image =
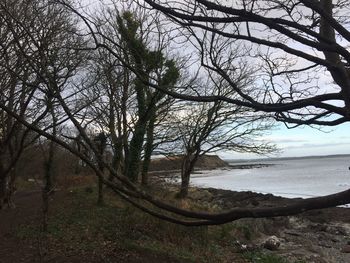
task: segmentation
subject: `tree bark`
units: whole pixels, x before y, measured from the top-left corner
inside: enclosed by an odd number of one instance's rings
[[[48,160],[45,163],[45,185],[42,192],[43,208],[42,207],[43,215],[43,220],[42,225],[44,233],[45,232],[47,232],[48,228],[48,223],[49,203],[49,198],[53,188],[53,180],[54,159],[55,151],[54,142],[50,141],[49,152]]]
[[[199,156],[199,152],[194,152],[196,153],[187,153],[184,157],[182,165],[181,174],[181,184],[180,191],[177,196],[180,198],[186,198],[188,194],[189,185],[190,179],[191,174],[194,168],[194,166],[197,161]]]
[[[48,158],[45,162],[45,185],[42,191],[43,209],[42,207],[43,216],[43,220],[42,225],[44,233],[45,232],[47,232],[48,228],[49,200],[49,198],[52,193],[53,188],[54,166],[54,161],[56,149],[55,145],[56,146],[55,142],[51,141],[49,143],[49,149]],[[48,102],[52,118],[52,122],[53,128],[52,134],[55,138],[57,135],[57,119],[54,111],[54,107],[52,99],[50,97]]]
[[[350,116],[350,77],[347,70],[341,60],[339,54],[334,52],[324,51],[324,55],[327,60],[331,62],[335,65],[337,65],[337,70],[329,70],[332,76],[334,81],[341,87],[341,92],[343,96],[348,115]],[[336,39],[335,32],[334,28],[326,21],[326,19],[321,16],[320,25],[320,35],[325,38],[330,42],[336,43]],[[320,4],[322,8],[329,16],[333,16],[333,4],[332,0],[321,0]]]
[[[149,121],[146,133],[146,137],[145,154],[144,159],[142,165],[141,184],[145,186],[148,185],[148,173],[151,160],[151,156],[153,151],[154,133],[154,126],[156,118],[155,109],[152,109],[151,117]]]
[[[129,157],[127,171],[127,175],[132,182],[137,182],[140,169],[140,165],[142,148],[144,140],[144,136],[146,131],[146,123],[143,119],[142,121],[140,118],[135,126],[134,134],[130,143],[129,153]]]

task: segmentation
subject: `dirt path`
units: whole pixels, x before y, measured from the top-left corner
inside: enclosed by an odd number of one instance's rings
[[[15,235],[16,229],[19,225],[34,221],[37,217],[37,215],[34,211],[39,211],[41,202],[40,201],[40,191],[24,191],[26,192],[21,192],[15,195],[14,201],[16,205],[16,209],[5,209],[0,211],[0,252],[1,258],[0,262],[36,262],[34,258],[37,258],[37,250],[30,244],[20,240]]]

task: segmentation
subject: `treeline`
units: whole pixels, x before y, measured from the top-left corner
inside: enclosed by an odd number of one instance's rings
[[[198,68],[194,74],[189,64],[191,57],[178,51],[174,52],[171,40],[176,38],[168,27],[170,21],[162,21],[159,13],[141,8],[130,3],[120,6],[116,1],[109,6],[99,5],[95,15],[88,17],[78,16],[66,5],[49,1],[24,1],[6,1],[1,4],[1,100],[9,112],[1,110],[1,203],[10,198],[18,169],[18,162],[26,149],[35,148],[31,157],[33,165],[40,159],[44,165],[45,190],[48,194],[53,186],[53,177],[67,170],[56,171],[59,153],[66,144],[82,157],[80,161],[95,166],[100,172],[100,191],[104,178],[115,179],[114,173],[124,176],[134,183],[148,184],[148,170],[152,154],[172,155],[181,153],[184,157],[181,165],[182,173],[181,197],[186,197],[191,172],[200,155],[220,149],[260,153],[270,152],[274,147],[264,142],[255,139],[271,126],[267,118],[241,107],[233,107],[224,102],[188,102],[172,98],[171,92],[179,92],[185,88],[208,94],[234,94],[232,87],[222,79],[204,74]],[[237,71],[236,84],[244,87],[250,76],[248,70],[243,67]],[[52,138],[63,142],[60,147]],[[37,152],[41,144],[46,150]]]
[[[238,2],[229,7],[205,1],[172,4],[155,1],[107,1],[85,7],[71,1],[59,0],[4,0],[0,5],[0,206],[9,201],[16,178],[16,167],[25,149],[41,142],[45,145],[43,198],[46,203],[53,188],[54,164],[59,147],[64,148],[86,165],[98,177],[101,203],[103,185],[110,187],[116,194],[146,212],[165,220],[186,225],[220,224],[243,217],[260,217],[293,214],[305,210],[342,204],[349,199],[347,192],[286,207],[251,210],[234,210],[228,213],[212,214],[183,210],[158,200],[144,190],[143,186],[149,184],[148,175],[149,164],[152,154],[182,155],[180,197],[186,197],[191,173],[198,158],[205,153],[221,150],[264,154],[276,150],[274,146],[263,140],[263,134],[272,127],[272,119],[291,125],[336,125],[349,120],[349,52],[339,39],[350,39],[341,15],[333,17],[332,9],[340,14],[347,8],[341,3],[333,4],[330,0],[318,4],[303,0],[294,5],[292,1],[274,2],[258,5],[253,1]],[[328,72],[328,77],[333,80],[331,90],[320,88],[324,80],[320,72]],[[285,14],[277,19],[274,12]]]

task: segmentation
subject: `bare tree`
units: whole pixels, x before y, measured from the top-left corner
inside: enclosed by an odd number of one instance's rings
[[[73,78],[79,69],[83,64],[83,56],[79,49],[83,48],[82,39],[75,34],[75,21],[63,7],[59,5],[53,5],[49,2],[39,1],[33,4],[36,26],[30,28],[29,36],[34,44],[38,49],[38,59],[31,57],[26,58],[30,65],[34,70],[41,82],[40,88],[43,102],[50,114],[47,126],[51,127],[52,136],[59,137],[59,125],[62,125],[67,119],[62,110],[59,106],[57,98],[57,93],[68,93]],[[43,189],[43,230],[47,232],[49,205],[49,197],[54,189],[53,183],[54,169],[54,161],[56,153],[56,144],[50,140],[47,159],[45,161],[45,185]]]
[[[0,84],[1,102],[14,112],[15,112],[25,119],[31,119],[34,125],[38,125],[40,121],[44,118],[49,110],[42,110],[40,103],[36,97],[36,92],[40,82],[35,76],[26,58],[31,55],[37,57],[31,42],[26,34],[23,26],[27,27],[32,25],[34,19],[32,14],[33,8],[30,4],[19,1],[10,1],[5,1],[0,4],[0,58],[0,67],[1,77]],[[16,165],[25,147],[35,140],[35,136],[28,139],[29,130],[5,111],[0,111],[0,208],[6,200],[11,206],[11,197],[15,187],[14,185],[16,176]]]
[[[272,128],[272,125],[268,115],[264,114],[258,114],[246,108],[238,106],[234,107],[230,104],[223,101],[216,101],[211,103],[178,102],[182,107],[177,106],[177,110],[171,112],[167,125],[172,126],[178,136],[179,141],[177,144],[179,154],[183,155],[181,169],[181,188],[178,196],[182,198],[187,196],[190,178],[196,163],[201,155],[221,150],[227,150],[239,152],[247,152],[261,154],[266,154],[277,150],[273,145],[260,140],[262,134]],[[223,79],[219,80],[208,77],[201,81],[197,79],[198,90],[202,89],[207,94],[222,94],[232,98],[235,94],[231,87]],[[244,69],[244,65],[241,65],[243,74],[237,74],[235,82],[238,87],[246,84],[246,78],[250,77]]]
[[[272,126],[265,117],[254,114],[249,114],[246,109],[237,108],[233,110],[231,106],[228,111],[223,102],[214,102],[216,103],[192,105],[185,116],[177,120],[174,124],[182,142],[183,148],[183,157],[181,169],[181,186],[179,196],[182,198],[187,196],[190,178],[197,161],[202,155],[220,150],[226,150],[240,152],[247,152],[259,154],[266,154],[275,151],[274,147],[263,141],[256,140]]]
[[[221,96],[200,97],[187,99],[211,101],[216,100],[225,100],[232,103],[250,107],[257,110],[274,113],[277,120],[293,124],[337,125],[349,120],[349,69],[349,51],[347,45],[349,38],[349,27],[346,17],[348,6],[346,1],[312,1],[308,0],[296,1],[273,1],[263,2],[243,0],[224,5],[217,1],[188,1],[178,2],[145,0],[149,5],[161,11],[181,26],[200,52],[201,64],[213,73],[221,76],[229,82],[235,90],[239,97],[234,100]],[[225,64],[222,59],[222,55],[228,55],[230,50],[226,48],[228,44],[233,45],[239,45],[249,58],[252,64],[256,63],[257,73],[260,77],[254,86],[255,93],[250,94],[235,85],[231,80],[230,70],[232,65],[229,55]],[[328,79],[334,82],[329,83]]]
[[[24,118],[11,109],[7,105],[0,101],[0,108],[23,125],[62,146],[78,156],[92,168],[98,177],[118,195],[142,210],[161,219],[184,225],[199,225],[220,224],[247,217],[266,217],[291,215],[307,210],[329,207],[348,203],[350,199],[349,190],[339,193],[322,197],[293,201],[288,205],[281,207],[249,208],[238,208],[218,213],[199,212],[184,210],[163,202],[141,189],[138,185],[130,181],[128,177],[117,173],[114,168],[104,162],[98,150],[86,133],[79,119],[75,113],[77,109],[62,90],[54,89],[55,98],[66,115],[78,131],[85,143],[115,178],[115,183],[107,180],[96,164],[77,151],[63,140],[42,129],[30,120]],[[91,48],[102,48],[107,50],[114,56],[120,60],[124,66],[132,71],[138,78],[140,87],[153,87],[165,93],[183,99],[212,102],[219,101],[226,101],[237,105],[250,107],[260,111],[275,112],[277,119],[284,117],[291,122],[296,122],[294,116],[300,116],[307,119],[299,118],[300,123],[326,124],[331,125],[347,120],[349,107],[332,105],[328,100],[335,99],[345,102],[348,97],[344,95],[347,89],[341,82],[336,74],[333,77],[341,88],[341,92],[334,92],[324,95],[318,95],[308,98],[303,98],[304,93],[298,93],[300,98],[296,99],[291,95],[284,100],[284,95],[279,97],[277,91],[277,101],[272,102],[276,97],[271,95],[267,92],[263,93],[259,89],[254,93],[248,93],[233,84],[228,73],[235,69],[231,66],[220,70],[214,64],[202,63],[228,82],[235,90],[239,96],[238,98],[229,98],[223,95],[208,96],[201,94],[189,95],[185,93],[185,88],[183,94],[164,87],[158,83],[150,81],[149,75],[134,63],[128,63],[117,53],[105,43],[110,40],[107,35],[102,34],[88,18],[79,10],[64,2],[57,1],[82,19],[94,43]],[[312,30],[296,25],[293,29],[304,30],[303,33],[312,31],[314,36],[319,36],[317,41],[321,43],[320,50],[327,52],[339,53],[340,65],[327,58],[320,58],[315,55],[307,54],[299,49],[291,48],[275,40],[271,41],[266,37],[261,37],[261,44],[268,43],[277,43],[277,47],[285,51],[290,51],[290,54],[303,55],[311,61],[316,62],[325,67],[332,73],[340,74],[341,79],[347,81],[348,77],[342,70],[347,66],[341,61],[346,59],[347,50],[339,45],[328,44],[327,36],[317,34]],[[325,23],[326,27],[330,25],[346,39],[348,35],[346,30],[328,13],[323,12],[316,4],[315,11],[321,19],[321,29]],[[193,40],[201,43],[208,40],[210,44],[221,31],[212,33],[210,38],[203,38],[203,33]],[[320,109],[319,116],[312,112],[307,116],[304,111],[300,113],[294,112],[298,109],[303,110],[311,106]],[[195,11],[204,11],[216,8],[216,5],[203,8],[199,5],[192,5],[190,2],[189,7],[194,7]],[[221,58],[220,64],[225,65],[224,56],[215,56],[213,52],[209,52],[209,61],[216,62],[215,58]],[[324,119],[330,112],[341,116],[336,121]],[[271,19],[267,21],[268,15],[259,16],[267,26],[273,26]],[[223,49],[214,49],[213,45],[209,45],[210,50],[218,52]],[[191,11],[190,18],[196,18],[196,12]],[[305,0],[297,3],[306,3],[311,5],[313,2]],[[243,20],[244,16],[239,16],[237,21]],[[282,31],[285,26],[274,29]],[[166,8],[167,13],[175,10]],[[192,26],[192,23],[186,24],[182,26]],[[222,31],[225,39],[227,32]],[[236,27],[227,27],[228,31]],[[314,40],[306,39],[313,44]],[[199,3],[212,4],[205,1]],[[303,38],[303,34],[299,34],[299,38]],[[272,1],[277,5],[281,2]],[[292,36],[290,29],[288,35]],[[271,6],[265,10],[271,10]],[[214,14],[220,11],[216,10]],[[226,16],[220,19],[226,19]],[[286,5],[290,3],[286,1]],[[192,22],[196,25],[196,21]]]
[[[242,1],[231,6],[222,6],[218,3],[205,1],[188,2],[161,2],[148,0],[149,5],[163,12],[181,26],[186,38],[194,43],[200,56],[200,62],[203,67],[209,69],[211,74],[220,76],[232,86],[239,97],[231,98],[222,95],[192,94],[168,91],[150,83],[134,70],[144,83],[148,83],[152,87],[180,99],[206,102],[225,101],[235,105],[248,107],[260,111],[273,113],[276,119],[290,123],[303,124],[334,125],[347,121],[349,108],[345,107],[348,76],[346,72],[348,52],[345,47],[338,42],[322,34],[325,28],[333,27],[334,31],[346,39],[348,33],[340,16],[333,16],[317,2],[307,1],[300,1],[296,4],[292,1],[274,1],[257,5],[257,1]],[[293,214],[306,210],[332,206],[349,202],[348,190],[343,192],[328,196],[303,200],[285,207],[234,210],[227,213],[213,216],[186,212],[158,204],[170,211],[197,218],[205,218],[213,222],[222,223],[244,217],[251,217],[272,216]],[[230,47],[238,45],[242,46],[242,52],[249,56],[249,63],[253,64],[255,59],[260,62],[256,68],[258,82],[252,83],[247,91],[236,86],[231,78],[231,74],[235,67],[230,55]],[[325,93],[315,84],[321,79],[317,74],[320,69],[325,69],[338,78],[333,76],[337,89]],[[314,48],[326,54],[330,52],[340,59],[336,63],[328,58],[312,52]],[[105,48],[114,55],[118,56],[102,43],[95,39],[96,47]],[[344,13],[347,6],[339,2],[334,6]],[[272,51],[279,51],[279,59],[267,55]],[[88,26],[89,22],[77,10],[71,9],[83,19]],[[276,18],[273,14],[276,10],[285,14]],[[298,74],[305,77],[300,81],[293,82]],[[309,49],[305,51],[300,48],[299,44],[306,45]],[[300,7],[310,11],[309,13],[300,12]],[[287,88],[283,84],[282,79],[288,83]],[[123,63],[126,67],[131,68],[129,63]],[[90,23],[90,32],[94,32]],[[271,68],[271,62],[277,63]],[[298,43],[293,48],[293,43]],[[343,81],[339,81],[339,75]],[[338,99],[338,104],[334,103]]]
[[[52,5],[46,1],[18,1],[12,6],[8,6],[9,1],[1,4],[5,30],[9,31],[15,51],[11,58],[5,56],[3,66],[13,77],[13,90],[17,89],[18,95],[13,91],[8,95],[11,109],[14,101],[21,107],[18,111],[22,118],[31,119],[32,123],[44,130],[51,131],[52,136],[58,137],[59,125],[63,124],[68,119],[62,113],[58,106],[56,94],[60,92],[65,92],[70,80],[75,74],[82,61],[82,56],[76,50],[81,47],[81,39],[74,34],[75,25],[68,12],[60,5]],[[47,231],[47,225],[49,206],[49,196],[53,190],[54,161],[56,152],[56,144],[50,140],[44,166],[45,174],[45,185],[42,190],[43,206],[43,230]],[[20,61],[22,68],[16,67],[12,68],[5,63],[12,63],[12,61]],[[17,139],[16,134],[9,134],[9,140]],[[9,49],[4,45],[3,52],[9,55]],[[22,141],[22,148],[17,146],[18,156],[24,146]],[[14,70],[24,70],[24,74]],[[14,183],[14,175],[9,182]],[[27,115],[28,110],[32,115]],[[19,96],[20,100],[16,102]]]

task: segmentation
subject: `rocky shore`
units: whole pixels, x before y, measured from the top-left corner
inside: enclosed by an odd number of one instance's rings
[[[260,168],[267,167],[275,165],[275,164],[270,163],[268,164],[255,163],[253,164],[229,164],[228,168],[229,167],[231,169],[247,169]]]
[[[237,235],[237,248],[243,251],[268,250],[293,262],[322,263],[346,263],[350,262],[350,209],[337,207],[326,209],[309,211],[296,216],[271,218],[267,219],[242,219],[234,222],[245,226],[246,231],[249,231],[249,238],[245,235]],[[270,194],[259,194],[251,192],[238,192],[209,188],[204,189],[198,188],[191,188],[188,198],[203,205],[215,210],[227,210],[236,207],[260,207],[283,206],[293,200],[287,198],[277,197]]]
[[[237,237],[236,244],[237,250],[251,252],[258,250],[269,250],[270,252],[283,257],[291,262],[320,263],[350,263],[350,208],[335,208],[309,211],[295,216],[257,219],[240,219],[233,223],[242,226],[243,233],[237,233]],[[227,210],[238,207],[264,207],[283,206],[297,199],[292,199],[275,196],[271,194],[262,194],[251,192],[240,192],[211,188],[203,188],[191,187],[189,191],[188,199],[211,211],[220,211]],[[274,164],[241,164],[229,165],[216,156],[215,157],[203,158],[201,163],[197,165],[196,176],[201,175],[201,170],[214,169],[247,169],[267,167]],[[178,188],[179,170],[168,171],[172,166],[163,162],[159,161],[165,169],[161,172],[154,171],[153,178],[157,178],[158,182],[162,182],[163,186],[172,192],[177,192]],[[174,164],[174,159],[170,163]]]

